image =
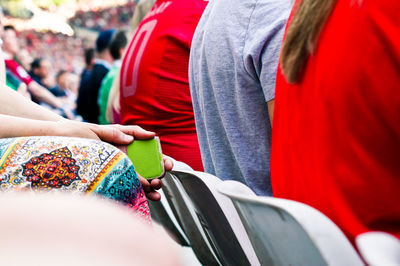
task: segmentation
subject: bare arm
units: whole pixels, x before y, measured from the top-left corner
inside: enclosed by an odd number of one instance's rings
[[[34,96],[40,101],[48,104],[55,108],[61,108],[63,104],[63,102],[52,94],[51,92],[34,81],[33,80],[30,84],[29,82],[28,88],[29,92]]]
[[[128,144],[133,141],[134,138],[142,139],[146,139],[154,137],[155,133],[147,131],[137,126],[132,126],[110,125],[102,126],[94,124],[67,120],[49,110],[38,105],[27,99],[18,93],[7,87],[4,84],[0,86],[0,114],[35,120],[58,122],[58,127],[65,127],[67,131],[56,134],[53,131],[53,135],[70,136],[74,136],[78,137],[84,135],[93,136],[90,138],[99,138],[107,142],[115,144],[124,145]],[[68,130],[70,127],[76,129],[80,129],[84,132],[77,132]],[[92,135],[93,132],[95,136]]]
[[[274,104],[274,100],[270,100],[272,101],[268,101],[267,104],[268,108],[268,112],[270,120],[271,126],[271,128],[273,124],[273,120]]]
[[[98,139],[97,135],[92,131],[81,127],[72,123],[66,123],[50,121],[38,120],[1,114],[0,115],[0,138],[14,137],[33,136],[69,136],[87,138]]]
[[[25,97],[20,94],[9,88],[8,88],[4,83],[0,85],[0,114],[34,119],[38,120],[57,121],[63,118],[56,114],[51,111],[40,106],[34,103]]]

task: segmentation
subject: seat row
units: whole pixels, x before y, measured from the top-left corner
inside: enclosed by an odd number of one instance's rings
[[[381,232],[371,232],[360,235],[356,241],[361,257],[339,228],[328,218],[316,209],[298,202],[270,197],[263,197],[257,196],[244,184],[234,181],[222,181],[215,176],[205,173],[186,169],[172,171],[163,178],[163,199],[159,202],[151,202],[150,207],[153,219],[161,224],[179,244],[191,247],[201,264],[206,265],[362,265],[366,263],[370,265],[400,265],[400,243],[394,236]]]

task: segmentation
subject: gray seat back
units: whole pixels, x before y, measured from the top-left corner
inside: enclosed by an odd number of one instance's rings
[[[304,204],[293,201],[268,197],[261,197],[257,196],[247,187],[241,183],[234,181],[226,181],[219,185],[218,190],[223,194],[231,198],[240,216],[262,266],[264,265],[363,265],[363,263],[350,243],[338,227],[330,220],[320,212]]]
[[[202,228],[201,223],[188,196],[174,175],[168,172],[163,179],[163,191],[167,200],[169,203],[173,213],[188,239],[190,245],[201,264],[206,265],[221,265],[215,254]]]
[[[227,197],[221,195],[217,190],[217,185],[222,181],[215,176],[201,172],[191,171],[173,171],[172,174],[180,184],[189,198],[194,208],[194,210],[201,224],[202,229],[218,260],[223,265],[260,265],[246,232],[232,203]],[[189,233],[187,233],[189,239]]]

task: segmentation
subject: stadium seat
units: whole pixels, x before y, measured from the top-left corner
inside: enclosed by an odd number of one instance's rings
[[[387,233],[383,232],[368,232],[357,236],[356,241],[357,246],[363,258],[368,265],[375,266],[400,266],[400,241],[395,237]]]
[[[246,186],[240,182],[232,181],[225,181],[219,185],[218,190],[223,194],[231,198],[238,212],[250,238],[261,265],[348,265],[364,265],[361,259],[353,247],[339,228],[329,219],[324,215],[315,209],[304,204],[293,201],[269,197],[263,197],[257,196]]]
[[[168,202],[162,189],[160,189],[159,192],[161,195],[161,201],[148,201],[151,214],[153,221],[156,222],[162,226],[177,243],[183,246],[190,246],[189,242],[186,236],[178,223],[175,218],[174,214],[173,214]]]
[[[198,216],[196,214],[194,207],[185,191],[176,179],[176,177],[170,173],[167,173],[163,179],[163,192],[174,214],[176,219],[183,230],[189,241],[189,243],[198,259],[202,265],[220,265],[220,264],[206,236],[201,228],[201,223]]]
[[[157,202],[153,201],[149,201],[149,206],[151,214],[153,220],[161,225],[177,243],[183,246],[190,246],[189,242],[187,238],[176,219],[174,214],[165,196],[163,189],[160,189],[159,192],[161,195],[161,200]],[[192,170],[192,168],[186,164],[180,161],[176,161],[175,159],[171,158],[174,164],[173,169],[176,170]]]
[[[201,172],[193,171],[172,171],[168,177],[163,181],[165,195],[171,202],[171,206],[174,206],[177,217],[191,244],[196,255],[204,265],[260,265],[246,232],[232,203],[228,198],[217,192],[217,185],[222,181],[215,176]],[[195,248],[199,244],[202,248]]]

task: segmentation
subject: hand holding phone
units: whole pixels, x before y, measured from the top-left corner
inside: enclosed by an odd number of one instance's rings
[[[143,177],[147,179],[153,179],[163,177],[165,173],[163,159],[160,142],[158,137],[154,137],[153,139],[143,140],[135,140],[127,146],[127,152],[128,156],[132,162],[138,174]]]

